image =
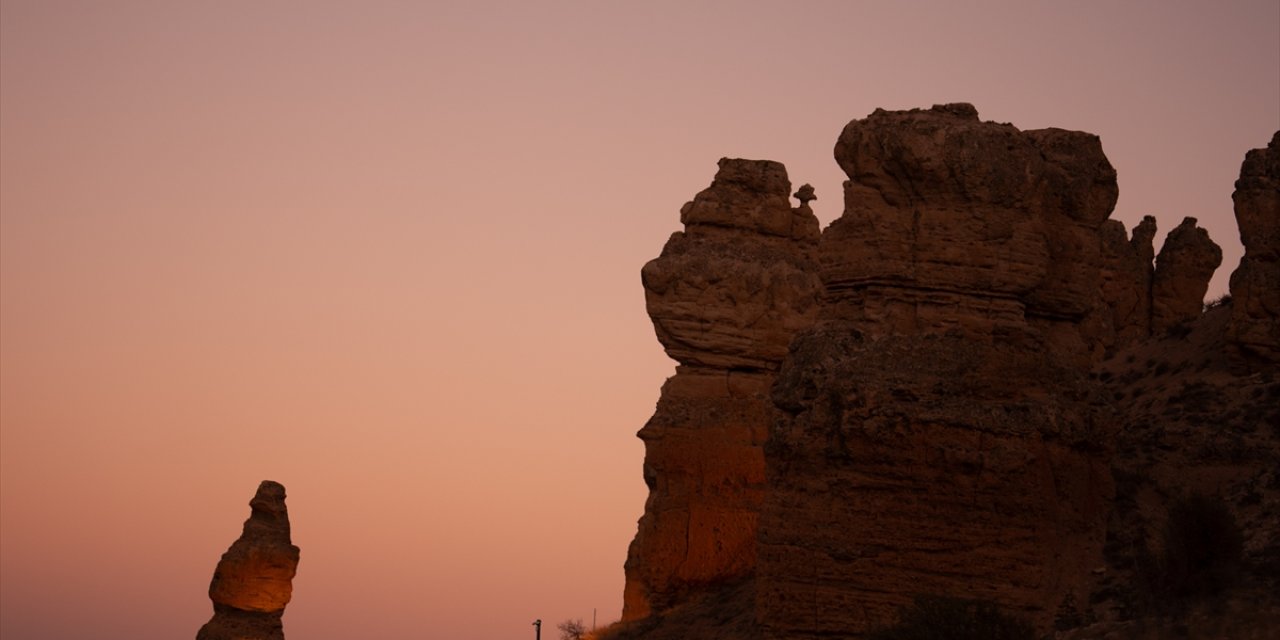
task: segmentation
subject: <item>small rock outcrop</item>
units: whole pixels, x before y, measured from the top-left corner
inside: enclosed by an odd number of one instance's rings
[[[806,203],[792,208],[788,196],[791,187],[784,167],[777,162],[722,158],[714,182],[681,209],[685,231],[673,233],[660,255],[641,270],[647,306],[660,342],[679,366],[663,387],[655,414],[638,434],[645,444],[644,478],[651,491],[627,559],[623,618],[628,621],[662,611],[705,586],[747,576],[755,567],[757,518],[764,487],[763,444],[773,417],[768,391],[795,332],[811,323],[820,291],[814,254],[819,233],[817,220]],[[812,200],[812,189],[800,191]]]
[[[1280,362],[1280,131],[1277,131],[1267,147],[1248,151],[1233,196],[1235,213],[1245,254],[1230,280],[1232,299],[1232,316],[1227,329],[1228,337],[1234,346],[1246,355],[1274,363]]]
[[[262,481],[250,503],[251,515],[245,522],[242,534],[220,558],[209,588],[209,596],[214,606],[214,616],[198,631],[197,640],[284,640],[282,615],[292,596],[292,585],[300,555],[300,549],[292,544],[284,488],[281,484],[271,481]]]
[[[1160,335],[1177,325],[1184,324],[1198,317],[1202,310],[1210,279],[1222,260],[1221,248],[1209,238],[1207,231],[1196,226],[1197,218],[1187,217],[1167,237],[1156,260],[1151,297],[1151,330],[1153,335]]]

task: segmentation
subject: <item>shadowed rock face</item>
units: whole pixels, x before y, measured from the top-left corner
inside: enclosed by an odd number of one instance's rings
[[[769,638],[805,638],[857,632],[892,621],[895,610],[918,594],[982,597],[1043,622],[1063,598],[1084,598],[1089,569],[1100,562],[1111,482],[1107,464],[1110,435],[1098,414],[1102,401],[1085,371],[1102,338],[1088,323],[1102,299],[1102,227],[1116,198],[1115,175],[1093,135],[1057,130],[1021,132],[1012,126],[980,122],[969,105],[949,105],[925,111],[877,112],[848,125],[836,146],[836,158],[847,174],[844,214],[821,236],[821,275],[827,294],[814,328],[798,333],[772,392],[781,414],[766,446],[767,493],[762,507],[757,578],[759,620]]]
[[[658,613],[708,585],[749,575],[756,563],[756,527],[764,480],[763,444],[773,415],[767,392],[795,331],[811,323],[820,290],[814,257],[819,225],[807,204],[793,208],[789,203],[790,184],[781,163],[723,158],[714,182],[681,210],[685,231],[672,234],[661,255],[642,269],[647,306],[657,334],[668,354],[679,362],[676,374],[664,384],[655,414],[639,433],[646,447],[644,474],[650,493],[627,559],[623,619],[630,620]]]
[[[1139,225],[1133,229],[1132,237],[1127,237],[1122,222],[1108,219],[1100,228],[1103,256],[1101,293],[1104,304],[1099,310],[1106,351],[1110,351],[1147,338],[1151,332],[1151,289],[1154,276],[1154,261],[1153,239],[1156,232],[1155,217],[1145,216]]]
[[[1220,247],[1209,238],[1207,231],[1197,227],[1195,218],[1188,217],[1168,235],[1156,261],[1151,298],[1152,309],[1151,328],[1153,334],[1159,335],[1176,325],[1182,324],[1198,318],[1203,307],[1205,293],[1214,272],[1221,263],[1222,255]]]
[[[960,104],[901,112],[878,111],[845,127],[834,152],[846,175],[843,215],[818,236],[801,188],[801,207],[789,207],[785,171],[777,163],[723,160],[715,182],[681,211],[686,230],[672,235],[661,256],[642,270],[648,308],[663,346],[680,363],[640,436],[646,443],[645,479],[651,490],[628,560],[623,629],[613,637],[810,639],[855,636],[886,622],[917,594],[986,599],[1047,629],[1057,613],[1093,602],[1115,491],[1110,468],[1117,426],[1125,423],[1119,397],[1137,398],[1143,374],[1103,375],[1093,368],[1112,355],[1139,369],[1156,360],[1135,357],[1156,340],[1178,341],[1167,329],[1197,317],[1220,250],[1190,218],[1171,232],[1155,260],[1155,218],[1147,217],[1128,235],[1121,223],[1107,220],[1117,195],[1115,175],[1095,135],[1059,130],[1021,131],[1009,125],[980,121],[973,106]],[[1236,346],[1253,357],[1280,353],[1275,304],[1277,271],[1278,134],[1268,149],[1249,152],[1235,196],[1247,257],[1232,279],[1233,293],[1248,300],[1230,311]],[[1273,391],[1260,379],[1247,388],[1253,400]]]
[[[946,105],[927,110],[876,113],[847,124],[835,147],[835,158],[847,175],[844,214],[824,232],[821,247],[822,279],[832,303],[827,313],[879,334],[908,335],[957,331],[978,340],[1034,329],[1048,337],[1054,349],[1086,358],[1095,339],[1080,323],[1098,305],[1101,253],[1098,231],[1117,199],[1115,172],[1103,154],[1096,135],[1053,129],[1023,132],[1010,125],[981,122],[971,105]]]
[[[1266,148],[1248,151],[1233,196],[1235,211],[1245,255],[1230,278],[1233,312],[1227,331],[1229,340],[1244,354],[1272,363],[1280,362],[1280,132],[1278,130]]]
[[[243,533],[220,559],[209,588],[209,595],[215,610],[213,618],[200,629],[196,640],[283,640],[282,615],[291,598],[291,582],[296,572],[301,550],[291,543],[290,528],[285,500],[285,488],[277,482],[263,481],[250,503],[251,514],[244,524]]]

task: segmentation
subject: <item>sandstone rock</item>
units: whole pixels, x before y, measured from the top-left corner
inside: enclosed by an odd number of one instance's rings
[[[819,286],[812,276],[812,251],[818,239],[818,222],[807,206],[792,209],[787,198],[791,188],[784,167],[777,162],[722,159],[714,182],[680,211],[686,230],[672,235],[658,258],[645,265],[641,272],[647,307],[659,339],[670,356],[682,364],[704,367],[775,370],[796,328],[806,326],[815,309]]]
[[[793,195],[801,204],[801,206],[807,206],[809,202],[816,199],[815,190],[811,185],[806,183],[799,188]]]
[[[1233,303],[1212,307],[1178,331],[1133,344],[1098,365],[1096,372],[1112,397],[1118,436],[1112,464],[1116,481],[1116,497],[1108,526],[1107,563],[1088,601],[1093,608],[1087,617],[1106,623],[1069,637],[1082,639],[1104,637],[1099,628],[1127,625],[1131,630],[1111,637],[1134,638],[1203,637],[1226,638],[1271,638],[1280,618],[1280,592],[1272,582],[1251,580],[1249,575],[1280,577],[1280,368],[1274,362],[1254,361],[1245,369],[1234,364],[1226,333],[1235,310]],[[1161,611],[1143,611],[1142,598],[1152,589],[1166,586],[1161,579],[1152,580],[1148,552],[1161,556],[1169,508],[1184,496],[1210,496],[1229,509],[1243,536],[1242,569],[1231,592],[1178,606],[1178,615],[1161,621]],[[1156,593],[1157,602],[1168,594]]]
[[[1078,323],[1098,305],[1101,252],[1098,231],[1118,197],[1114,171],[1094,135],[1053,129],[1022,132],[1010,125],[980,122],[971,105],[946,105],[927,110],[876,113],[847,124],[835,147],[835,158],[847,175],[844,214],[824,232],[821,247],[822,276],[836,315],[872,333],[912,334],[960,331],[976,339],[1035,329],[1051,337],[1055,348],[1085,354],[1092,348]]]
[[[1230,280],[1233,313],[1228,329],[1229,339],[1235,347],[1245,353],[1273,363],[1280,362],[1280,131],[1277,131],[1266,148],[1248,151],[1233,196],[1235,210],[1245,254]]]
[[[1151,290],[1154,273],[1154,251],[1152,241],[1156,231],[1155,217],[1145,216],[1139,225],[1134,228],[1131,238],[1127,238],[1123,225],[1120,221],[1108,220],[1100,229],[1103,256],[1101,290],[1110,338],[1105,346],[1110,351],[1147,338],[1151,331]]]
[[[649,498],[628,556],[623,626],[601,638],[857,638],[920,594],[977,598],[1033,621],[1045,634],[1063,611],[1087,610],[1103,629],[1133,630],[1121,611],[1138,561],[1113,562],[1118,539],[1133,553],[1161,507],[1154,501],[1184,488],[1225,487],[1245,527],[1244,560],[1274,572],[1280,561],[1276,531],[1277,457],[1275,415],[1280,267],[1280,132],[1267,149],[1249,152],[1234,197],[1247,255],[1231,279],[1235,305],[1201,314],[1202,297],[1221,253],[1191,218],[1170,233],[1157,261],[1154,252],[1155,219],[1146,217],[1128,237],[1122,224],[1107,220],[1117,195],[1115,174],[1094,135],[1060,130],[1020,131],[1011,125],[981,122],[972,105],[954,104],[903,112],[878,111],[845,127],[834,154],[847,175],[844,214],[819,236],[803,186],[790,208],[785,170],[778,163],[724,160],[714,183],[681,211],[686,226],[642,272],[648,308],[663,346],[680,363],[644,430]],[[1263,613],[1280,611],[1273,587],[1251,586]],[[1225,364],[1228,343],[1251,358],[1243,375]],[[1173,362],[1160,359],[1192,346],[1200,354]],[[1132,494],[1140,474],[1154,475],[1142,496]],[[1187,335],[1165,331],[1189,319]],[[1124,456],[1112,456],[1120,427]],[[1126,492],[1117,498],[1112,465]]]
[[[1110,434],[1098,415],[1101,398],[1085,373],[1103,337],[1088,322],[1102,304],[1102,227],[1116,199],[1115,174],[1094,135],[1052,129],[1023,132],[1009,125],[981,122],[970,105],[948,105],[925,111],[878,112],[848,124],[835,148],[836,159],[847,174],[844,214],[823,233],[819,250],[826,295],[814,327],[797,333],[772,392],[782,412],[766,446],[766,494],[761,510],[757,574],[758,618],[768,638],[810,638],[855,635],[892,620],[895,610],[918,594],[984,598],[1045,625],[1064,598],[1085,599],[1090,569],[1100,563],[1111,484],[1108,465]]]
[[[1082,372],[1047,360],[1030,348],[1006,343],[985,344],[959,336],[895,336],[871,338],[848,325],[829,323],[798,336],[774,389],[774,401],[787,413],[766,444],[767,494],[762,508],[757,579],[759,618],[769,638],[849,637],[893,621],[896,610],[917,595],[942,595],[995,601],[1005,610],[1044,623],[1059,603],[1070,596],[1082,602],[1088,592],[1090,568],[1100,565],[1111,482],[1107,466],[1109,434],[1092,406],[1096,392]]]
[[[789,202],[790,185],[784,167],[776,162],[723,159],[714,182],[683,208],[681,218],[687,229],[672,235],[661,255],[641,270],[648,309],[658,337],[669,355],[680,363],[675,376],[665,383],[655,414],[639,433],[646,446],[645,477],[651,491],[627,558],[623,619],[632,620],[663,611],[709,585],[746,576],[755,568],[756,526],[764,479],[763,445],[772,416],[768,390],[794,332],[812,321],[820,292],[814,255],[819,226],[807,204],[792,209]]]
[[[251,503],[251,516],[245,521],[242,534],[223,555],[218,564],[209,588],[209,595],[215,610],[213,618],[200,629],[196,640],[283,640],[282,615],[291,598],[292,590],[291,584],[300,556],[299,548],[291,544],[290,527],[285,501],[285,487],[273,481],[262,481]]]
[[[1151,296],[1152,311],[1151,330],[1153,334],[1160,335],[1176,325],[1188,322],[1199,316],[1203,308],[1205,294],[1214,271],[1222,262],[1221,248],[1209,238],[1207,231],[1196,226],[1197,219],[1189,216],[1169,234],[1157,257]]]

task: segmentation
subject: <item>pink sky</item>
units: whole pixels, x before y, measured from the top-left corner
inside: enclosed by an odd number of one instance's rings
[[[192,637],[212,612],[205,590],[218,557],[236,537],[260,479],[284,482],[302,560],[284,626],[294,639],[531,638],[530,621],[578,618],[612,621],[620,611],[626,548],[643,508],[642,444],[635,438],[673,367],[652,335],[637,274],[676,228],[680,206],[711,181],[720,156],[767,158],[786,163],[794,184],[813,183],[823,224],[839,215],[841,174],[830,153],[842,125],[871,111],[967,100],[986,118],[1028,129],[1052,126],[1096,132],[1120,177],[1117,217],[1131,227],[1146,213],[1159,219],[1157,242],[1185,216],[1197,216],[1226,254],[1209,296],[1221,295],[1241,253],[1229,198],[1244,154],[1280,129],[1280,5],[1274,1],[1113,3],[783,2],[510,3],[82,2],[2,0],[0,20],[0,631],[5,640]]]

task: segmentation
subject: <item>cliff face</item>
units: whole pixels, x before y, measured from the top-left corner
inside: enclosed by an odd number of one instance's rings
[[[250,503],[252,515],[245,521],[242,534],[220,558],[209,588],[209,594],[214,606],[214,616],[198,631],[197,640],[284,640],[282,615],[291,598],[293,581],[301,551],[291,543],[284,487],[277,482],[263,481]]]
[[[783,166],[777,162],[722,159],[714,182],[681,210],[685,231],[672,234],[660,257],[646,264],[642,272],[648,310],[664,348],[681,365],[663,387],[655,414],[639,433],[646,447],[644,473],[650,492],[626,565],[623,620],[643,618],[691,597],[705,586],[748,576],[755,568],[757,520],[764,487],[763,446],[772,417],[768,391],[794,332],[811,323],[820,290],[814,261],[819,224],[806,203],[793,208],[789,201],[790,184]]]
[[[827,294],[815,327],[796,337],[772,395],[782,412],[767,446],[768,489],[761,513],[758,617],[769,637],[800,638],[859,631],[892,621],[897,608],[919,594],[981,597],[1042,620],[1066,597],[1085,598],[1089,570],[1100,563],[1111,484],[1107,463],[1112,435],[1101,417],[1102,398],[1087,376],[1087,365],[1100,343],[1099,329],[1086,322],[1100,303],[1102,245],[1099,230],[1116,199],[1115,174],[1093,135],[1056,130],[1022,132],[1011,126],[982,122],[969,105],[950,105],[926,111],[878,112],[845,127],[835,157],[847,174],[844,214],[821,236],[821,275]]]
[[[1248,357],[1256,357],[1272,363],[1280,362],[1280,324],[1276,319],[1280,314],[1280,132],[1276,132],[1266,148],[1252,150],[1246,155],[1233,197],[1236,215],[1245,252],[1240,264],[1231,276],[1230,285],[1233,298],[1232,315],[1227,331],[1232,344]]]
[[[1134,510],[1135,473],[1167,473],[1169,478],[1227,478],[1214,470],[1222,457],[1131,458],[1136,443],[1173,437],[1233,451],[1248,437],[1247,464],[1229,474],[1248,520],[1245,533],[1259,567],[1275,560],[1274,512],[1280,493],[1257,494],[1248,483],[1274,480],[1280,432],[1256,428],[1274,413],[1279,278],[1280,135],[1247,157],[1234,199],[1247,254],[1231,280],[1235,305],[1201,316],[1203,296],[1222,253],[1190,217],[1171,232],[1156,256],[1154,218],[1146,217],[1131,233],[1108,218],[1117,196],[1116,176],[1094,135],[1055,129],[1028,131],[980,120],[972,105],[957,104],[904,112],[878,111],[845,127],[834,154],[846,174],[843,215],[820,234],[807,205],[813,190],[801,188],[799,207],[790,207],[785,170],[777,162],[724,160],[714,183],[681,211],[686,226],[642,272],[648,306],[659,340],[679,364],[644,430],[649,498],[627,561],[624,624],[614,638],[851,638],[885,623],[916,594],[985,599],[1032,621],[1043,631],[1118,615],[1117,598],[1133,566],[1113,558],[1116,545],[1137,544],[1163,503]],[[1189,350],[1187,334],[1210,356],[1187,355],[1180,367],[1211,379],[1226,400],[1198,393],[1203,381],[1156,380],[1167,373],[1147,351]],[[1150,399],[1137,403],[1146,380],[1169,396],[1155,417]],[[1160,420],[1180,411],[1185,434],[1169,436]],[[1165,496],[1194,487],[1171,480],[1157,485]],[[1232,348],[1248,366],[1224,364]],[[1186,412],[1192,401],[1211,406]]]

